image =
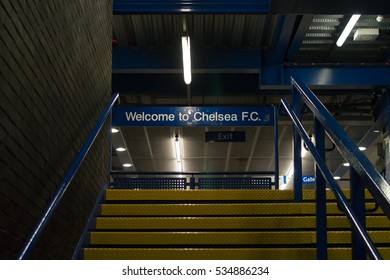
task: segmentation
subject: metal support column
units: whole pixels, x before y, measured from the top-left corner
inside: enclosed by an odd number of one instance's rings
[[[294,181],[293,179],[294,185],[294,202],[302,202],[302,164],[301,157],[302,141],[297,129],[296,129],[294,125],[293,130],[293,151]],[[292,90],[292,108],[299,120],[301,115],[300,109],[301,105],[300,96],[295,87],[293,85]]]
[[[190,177],[190,188],[191,190],[195,189],[195,179],[192,175],[192,177]]]
[[[350,171],[350,184],[351,206],[358,220],[364,229],[366,229],[365,203],[365,191],[359,176],[355,170],[351,166]],[[367,260],[367,255],[364,246],[361,240],[356,232],[352,231],[352,259],[357,260]]]
[[[276,107],[274,107],[274,143],[275,167],[275,189],[278,190],[279,188],[279,149],[278,145],[279,143],[278,124],[278,111]]]
[[[327,247],[327,224],[326,201],[326,183],[325,179],[320,171],[320,168],[316,165],[315,173],[316,177],[316,230],[317,260],[325,260],[328,258]],[[315,117],[315,140],[317,151],[321,158],[325,161],[325,132],[323,127]]]

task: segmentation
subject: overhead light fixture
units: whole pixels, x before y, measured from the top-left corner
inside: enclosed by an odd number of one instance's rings
[[[111,131],[114,135],[114,133],[118,133],[120,131],[116,128],[111,128]]]
[[[134,165],[130,163],[125,163],[124,165],[123,163],[123,167],[128,167],[126,168],[131,167]]]
[[[116,148],[116,151],[121,152],[127,151],[126,150],[126,148],[120,147]]]
[[[359,14],[353,14],[343,31],[336,43],[337,46],[340,47],[342,46],[352,30],[359,19],[361,15]]]
[[[333,178],[336,180],[340,180],[342,178],[339,176],[334,176]]]
[[[349,167],[350,165],[350,163],[346,162],[342,164],[344,165],[342,166]]]
[[[380,133],[380,130],[375,130],[372,132],[376,133]]]
[[[178,171],[181,172],[183,171],[182,164],[182,160],[181,149],[179,137],[180,136],[176,135],[174,140],[175,148],[176,159],[177,163]]]
[[[362,146],[360,146],[359,149],[361,151],[365,151],[366,149],[366,147]]]
[[[189,85],[190,84],[192,80],[191,69],[191,61],[190,42],[190,37],[188,36],[183,36],[182,39],[182,46],[183,64],[184,80],[187,85]]]
[[[181,162],[181,152],[179,138],[178,136],[175,136],[175,146],[176,158],[178,162]]]

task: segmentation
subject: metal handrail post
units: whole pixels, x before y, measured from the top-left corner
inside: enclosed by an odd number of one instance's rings
[[[316,234],[317,256],[317,260],[324,260],[328,259],[327,245],[327,223],[326,200],[326,182],[324,178],[318,165],[315,166],[316,184],[316,188],[315,192],[316,198]],[[320,157],[325,161],[325,132],[323,127],[315,117],[314,121],[315,127],[315,142],[317,151]]]
[[[293,162],[294,174],[293,178],[294,188],[294,202],[302,202],[303,198],[302,187],[302,162],[301,158],[302,140],[295,126],[293,126]],[[301,107],[300,97],[299,93],[293,85],[292,87],[292,108],[296,116],[299,118],[301,117],[300,107]]]
[[[365,191],[359,176],[352,166],[350,169],[350,192],[351,198],[350,200],[351,206],[359,221],[363,228],[366,229],[366,225],[365,202]],[[351,235],[352,245],[352,259],[359,260],[365,260],[367,255],[364,246],[356,232],[352,231]]]
[[[65,192],[87,154],[104,124],[111,111],[112,108],[119,96],[118,92],[111,97],[110,103],[106,107],[102,115],[97,122],[94,128],[90,134],[74,160],[69,170],[57,189],[48,206],[31,234],[28,238],[18,258],[19,260],[27,258],[31,252],[32,249],[41,235],[44,229]]]
[[[277,191],[279,188],[279,149],[278,144],[279,146],[278,120],[278,110],[275,106],[274,109],[274,144],[275,164],[275,188]]]

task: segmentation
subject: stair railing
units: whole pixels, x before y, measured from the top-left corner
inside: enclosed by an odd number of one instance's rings
[[[19,260],[28,258],[31,252],[55,210],[64,194],[81,165],[108,117],[110,114],[115,103],[119,97],[119,93],[115,93],[111,98],[103,113],[97,122],[95,126],[75,158],[72,164],[61,183],[59,185],[55,193],[51,199],[49,204],[30,235],[27,240],[18,258]]]
[[[321,102],[307,86],[302,81],[292,78],[292,107],[284,98],[281,102],[294,124],[294,199],[297,203],[302,201],[302,184],[301,141],[303,140],[316,162],[316,195],[317,235],[317,259],[327,259],[327,235],[326,212],[326,181],[334,194],[340,208],[345,214],[351,224],[352,232],[352,259],[366,259],[367,254],[373,259],[382,259],[380,254],[368,235],[365,226],[365,208],[364,185],[387,216],[390,217],[390,186],[373,166],[366,156],[362,153]],[[346,161],[350,163],[351,204],[350,204],[325,163],[325,132],[339,150]],[[300,115],[301,98],[314,115],[315,129],[315,147],[299,120]]]

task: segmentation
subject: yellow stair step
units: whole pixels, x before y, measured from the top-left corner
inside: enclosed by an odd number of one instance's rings
[[[98,217],[96,220],[96,229],[165,229],[170,230],[181,229],[183,230],[194,229],[270,229],[274,228],[279,229],[308,229],[315,228],[316,217],[312,216],[304,216],[302,217],[290,216],[284,217]],[[367,216],[367,228],[390,228],[390,220],[385,216]],[[332,229],[341,228],[350,228],[350,224],[345,216],[330,216],[327,218],[328,228]]]
[[[178,204],[105,204],[101,205],[101,215],[104,216],[200,216],[223,215],[315,215],[316,212],[314,203],[227,203],[213,204],[182,203]],[[327,208],[327,214],[341,214],[342,212],[338,208],[336,203],[328,203]],[[372,209],[375,207],[374,203],[366,203],[366,209]],[[383,213],[380,208],[374,213]]]
[[[304,245],[312,245],[316,243],[316,231],[273,232],[270,232],[94,232],[90,233],[90,241],[91,245],[207,245],[249,245],[253,244],[262,245]],[[328,234],[328,244],[351,244],[351,231],[330,231]],[[390,231],[370,231],[369,234],[375,243],[390,243]]]
[[[181,200],[205,201],[212,200],[218,201],[225,200],[280,200],[293,201],[294,197],[294,194],[292,190],[216,190],[161,190],[157,189],[147,190],[112,189],[111,189],[107,189],[106,192],[106,198],[108,201],[113,200],[127,200],[131,201],[138,200],[170,200],[168,201]],[[315,200],[315,190],[303,190],[303,200]],[[332,192],[329,189],[326,193],[329,200],[334,200],[335,198]],[[350,196],[350,191],[348,190],[343,191],[348,199]],[[366,198],[371,199],[372,197],[368,191],[366,191]]]
[[[316,248],[253,248],[215,249],[193,248],[195,249],[183,248],[163,248],[159,249],[141,248],[86,248],[84,251],[84,258],[88,260],[316,260]],[[352,260],[351,248],[329,248],[328,253],[329,259],[334,260]],[[390,259],[390,248],[378,248],[384,259]]]

